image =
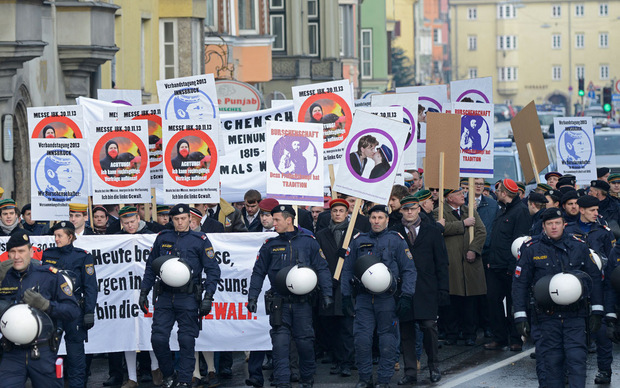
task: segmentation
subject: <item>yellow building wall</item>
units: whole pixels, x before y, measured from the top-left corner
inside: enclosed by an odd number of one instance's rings
[[[402,48],[406,56],[411,60],[411,64],[413,64],[415,56],[414,15],[414,5],[417,0],[386,0],[386,18],[391,21],[400,21],[400,36],[392,40],[392,46],[395,47]]]
[[[204,18],[206,14],[206,1],[202,0],[159,0],[159,12],[162,18],[165,17],[191,17]]]

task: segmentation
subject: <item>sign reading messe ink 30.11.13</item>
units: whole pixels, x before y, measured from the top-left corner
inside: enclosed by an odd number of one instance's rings
[[[219,120],[213,119],[189,122],[178,120],[173,121],[169,120],[164,121],[163,133],[164,155],[164,203],[219,203],[219,160],[217,148],[219,125]]]

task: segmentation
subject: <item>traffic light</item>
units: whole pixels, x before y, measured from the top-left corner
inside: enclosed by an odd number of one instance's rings
[[[611,87],[604,87],[603,90],[603,109],[606,113],[611,111],[611,102],[612,98],[611,93],[612,92]]]
[[[584,78],[579,78],[578,82],[579,82],[578,94],[579,96],[583,96],[585,95],[584,84]]]

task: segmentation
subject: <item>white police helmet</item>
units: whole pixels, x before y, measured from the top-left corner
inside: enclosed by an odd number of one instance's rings
[[[317,274],[313,269],[305,266],[295,265],[288,272],[286,276],[286,287],[292,294],[299,295],[305,295],[314,290],[318,282]]]
[[[599,270],[602,270],[603,264],[603,262],[599,254],[594,251],[595,250],[590,249],[590,252],[592,256],[592,258],[594,262],[597,266]]]
[[[393,278],[391,273],[386,265],[382,263],[378,257],[373,255],[363,255],[358,258],[354,264],[354,274],[368,291],[375,294],[380,294],[389,291],[391,286],[393,285]]]
[[[164,261],[159,268],[159,275],[165,284],[171,287],[182,287],[188,284],[191,279],[192,272],[191,269],[187,263],[177,257],[173,256]]]
[[[518,259],[520,254],[520,249],[523,243],[528,242],[531,238],[531,236],[522,236],[517,238],[513,241],[513,242],[511,246],[511,251],[513,256]]]
[[[583,290],[582,283],[578,277],[571,273],[558,273],[552,277],[549,283],[549,293],[554,303],[565,306],[577,302],[583,294]]]
[[[6,310],[0,319],[0,331],[5,338],[16,345],[28,345],[42,339],[47,340],[53,331],[54,327],[53,323],[49,316],[41,311],[33,308],[25,304],[18,304],[10,307]]]

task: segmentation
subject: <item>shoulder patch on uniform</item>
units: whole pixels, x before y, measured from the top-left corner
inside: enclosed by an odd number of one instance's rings
[[[359,232],[352,238],[354,239],[358,238],[361,234],[361,232]]]
[[[413,258],[411,253],[409,249],[407,248],[406,247],[405,252],[406,254],[409,259],[412,260]]]
[[[72,290],[71,289],[67,282],[65,282],[61,284],[60,287],[63,292],[64,293],[68,296],[73,296]]]
[[[85,267],[86,273],[89,275],[93,275],[94,273],[94,265],[92,264],[86,264]]]
[[[404,238],[400,233],[396,232],[395,232],[400,238],[404,240]]]
[[[321,250],[323,249],[319,249],[319,253],[321,257],[325,260],[326,260],[326,258],[323,251]]]
[[[204,240],[208,239],[207,238],[206,234],[204,234],[200,237]]]
[[[209,248],[205,248],[205,252],[206,256],[210,259],[213,259],[215,257],[215,253],[213,247],[207,247]]]
[[[585,242],[584,240],[580,238],[575,235],[572,235],[573,239],[582,243],[586,243]]]
[[[58,269],[52,266],[48,267],[48,270],[51,272],[55,274],[58,273]]]
[[[605,230],[610,231],[611,231],[610,227],[606,224],[602,224],[602,226]]]
[[[521,274],[521,268],[520,266],[516,266],[514,274],[515,278],[519,278]]]

